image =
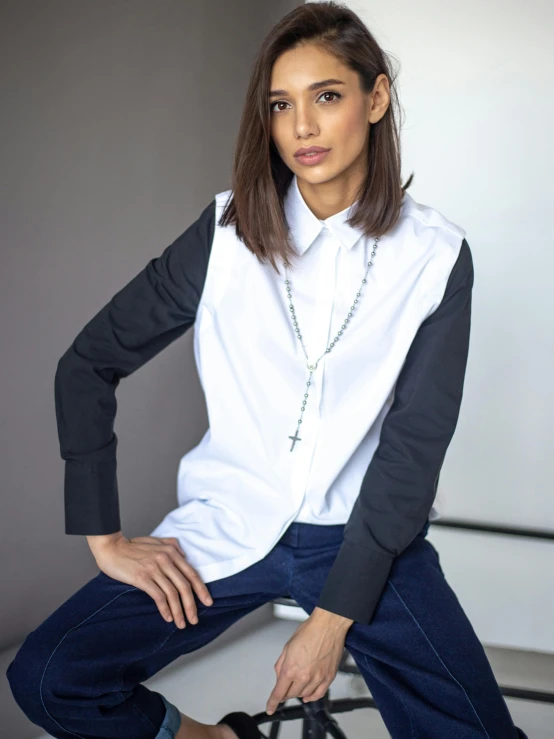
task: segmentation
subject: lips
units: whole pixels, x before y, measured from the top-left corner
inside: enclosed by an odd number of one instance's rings
[[[294,155],[296,157],[305,154],[315,153],[329,151],[329,149],[324,147],[314,145],[309,147],[302,147],[297,150]]]
[[[328,155],[330,150],[324,150],[317,151],[310,154],[300,154],[296,156],[297,162],[304,166],[313,166],[318,164],[324,160]]]

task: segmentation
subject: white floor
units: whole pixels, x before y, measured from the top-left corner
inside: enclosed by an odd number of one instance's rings
[[[298,621],[276,618],[231,641],[221,643],[222,635],[211,643],[191,654],[183,656],[144,683],[161,693],[184,713],[200,721],[214,724],[228,711],[242,710],[252,714],[264,711],[267,700],[275,684],[274,664],[278,658],[286,641],[298,627]],[[554,691],[554,655],[485,648],[499,684]],[[530,739],[551,739],[554,735],[554,705],[543,704],[513,699],[506,699],[514,722],[526,732]],[[337,720],[350,739],[391,739],[377,710],[369,708],[337,715]],[[330,689],[331,698],[370,694],[360,676],[338,674]],[[281,727],[280,739],[301,738],[301,728],[299,722],[287,722]],[[227,631],[227,641],[236,625]],[[287,703],[300,705],[297,699],[293,699]],[[268,723],[260,728],[266,733]],[[44,734],[39,739],[48,739]]]

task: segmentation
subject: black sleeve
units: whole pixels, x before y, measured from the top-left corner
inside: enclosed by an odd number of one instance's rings
[[[55,407],[61,456],[65,461],[64,489],[66,534],[99,535],[121,531],[116,465],[117,436],[113,431],[117,405],[115,392],[121,378],[127,377],[179,337],[193,324],[205,281],[215,226],[215,198],[202,212],[198,219],[158,256],[154,258],[87,323],[58,362],[54,385]]]
[[[422,322],[410,347],[398,378],[393,402],[383,422],[378,446],[364,476],[359,494],[345,527],[344,538],[319,598],[318,607],[365,624],[370,624],[395,559],[415,538],[426,522],[435,497],[440,471],[459,417],[469,345],[471,316],[471,300],[474,275],[470,247],[464,238],[456,264],[452,270],[440,305]]]

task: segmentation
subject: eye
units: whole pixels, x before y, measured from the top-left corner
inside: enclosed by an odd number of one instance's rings
[[[343,96],[339,93],[334,91],[325,91],[318,97],[322,97],[325,95],[332,95],[336,97],[336,99],[339,99]],[[277,100],[270,104],[270,112],[280,112],[278,111],[274,111],[274,106],[280,103],[287,103],[283,100]],[[330,101],[325,101],[324,105],[325,104],[331,104],[335,102],[335,99],[334,99]]]

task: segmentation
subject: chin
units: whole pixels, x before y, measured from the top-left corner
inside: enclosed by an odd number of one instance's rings
[[[320,168],[315,167],[305,168],[300,172],[293,171],[299,179],[314,185],[323,183],[332,179],[337,175],[326,170],[323,164]]]

